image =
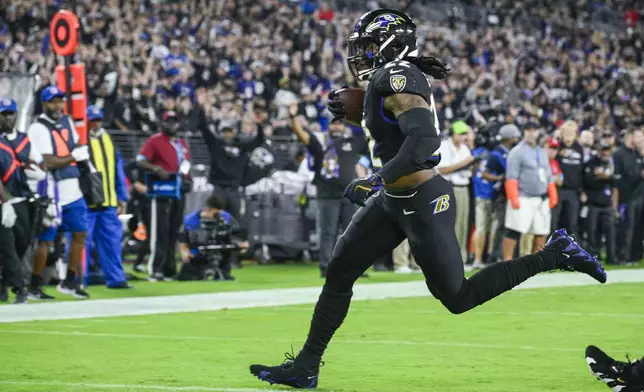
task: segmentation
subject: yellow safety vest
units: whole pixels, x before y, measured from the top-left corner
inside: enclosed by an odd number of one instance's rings
[[[103,132],[100,136],[96,137],[90,135],[90,141],[89,146],[93,163],[97,171],[101,173],[103,178],[104,198],[105,201],[101,207],[117,207],[116,180],[116,151],[114,145],[110,136],[107,132]]]

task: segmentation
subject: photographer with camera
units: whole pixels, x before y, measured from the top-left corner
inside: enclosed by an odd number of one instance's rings
[[[180,250],[184,264],[177,280],[205,280],[211,270],[214,280],[224,280],[231,281],[235,279],[231,274],[231,258],[235,257],[236,250],[247,250],[250,244],[244,239],[245,233],[236,219],[228,212],[223,209],[223,202],[217,195],[213,195],[208,198],[204,207],[185,216],[183,228],[179,236]]]

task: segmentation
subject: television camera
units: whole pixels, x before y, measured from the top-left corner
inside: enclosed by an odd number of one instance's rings
[[[188,232],[188,237],[190,248],[198,250],[198,254],[187,264],[184,265],[179,276],[179,280],[224,280],[225,276],[221,268],[222,262],[234,251],[242,249],[235,241],[235,236],[240,235],[244,230],[240,228],[236,229],[231,225],[226,223],[223,217],[219,216],[213,219],[201,219],[199,228]]]

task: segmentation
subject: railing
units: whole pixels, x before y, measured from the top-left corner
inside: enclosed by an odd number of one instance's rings
[[[129,161],[135,159],[144,143],[150,135],[137,131],[107,130],[121,154],[124,160]],[[276,168],[282,168],[291,160],[299,146],[298,142],[293,137],[287,136],[274,136],[268,139],[270,142],[270,148],[274,155]],[[191,152],[193,165],[201,164],[209,166],[211,162],[211,156],[210,151],[202,136],[198,134],[189,134],[183,137],[187,142]]]

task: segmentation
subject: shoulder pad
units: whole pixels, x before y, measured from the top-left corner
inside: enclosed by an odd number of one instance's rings
[[[388,63],[377,71],[374,76],[373,81],[376,91],[383,95],[389,95],[399,93],[403,93],[414,94],[424,96],[429,94],[431,87],[425,75],[413,64],[405,60],[401,60]]]

